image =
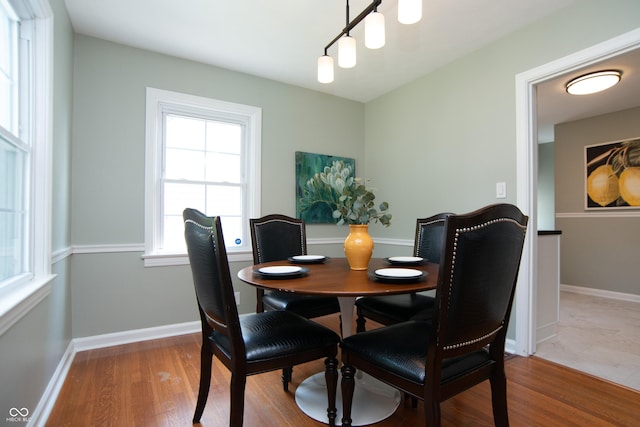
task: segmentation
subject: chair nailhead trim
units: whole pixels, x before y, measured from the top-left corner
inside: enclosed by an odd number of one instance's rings
[[[205,226],[197,222],[190,219],[186,219],[188,220],[185,220],[185,224],[187,223],[191,223],[202,229],[213,232],[213,227],[211,226]]]
[[[455,349],[467,346],[481,341],[491,336],[496,334],[501,328],[502,330],[502,325],[501,325],[493,331],[480,337],[467,341],[450,345],[446,346],[444,346],[444,350],[448,350]]]

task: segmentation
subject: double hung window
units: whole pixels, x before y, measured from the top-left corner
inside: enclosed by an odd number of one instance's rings
[[[16,308],[29,297],[37,294],[40,299],[44,294],[39,291],[49,284],[51,278],[50,247],[50,238],[51,105],[51,78],[52,26],[51,11],[47,3],[35,0],[0,0],[0,319],[0,332],[21,316],[5,316],[8,312],[23,313],[27,310]]]
[[[246,253],[251,250],[248,227],[248,217],[256,216],[259,208],[259,167],[261,110],[259,108],[155,89],[147,87],[146,198],[145,265],[163,265],[181,263],[177,258],[183,258],[186,253],[182,212],[186,207],[195,208],[208,215],[221,217],[227,251],[231,254]]]

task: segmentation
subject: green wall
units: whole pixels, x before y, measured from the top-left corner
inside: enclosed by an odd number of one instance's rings
[[[555,142],[538,144],[538,177],[537,186],[538,192],[537,196],[538,230],[552,230],[556,229],[555,222],[555,191],[554,187],[555,183],[554,167],[555,161],[554,152]]]
[[[151,87],[262,107],[262,212],[295,215],[295,150],[352,157],[359,163],[364,161],[364,104],[272,81],[80,35],[75,36],[74,97],[74,134],[72,164],[72,240],[74,247],[84,247],[83,253],[73,256],[73,336],[80,337],[198,320],[189,266],[144,268],[140,252],[111,253],[112,245],[144,245],[144,158],[145,136],[145,87]],[[236,282],[240,294],[241,311],[247,312],[255,308],[255,291]],[[344,231],[335,226],[310,226],[309,238],[342,236]],[[234,264],[231,269],[239,269],[249,263]]]
[[[411,235],[416,218],[443,211],[464,212],[498,201],[516,203],[516,152],[515,75],[584,49],[634,29],[640,25],[640,2],[635,0],[606,2],[598,1],[580,1],[578,5],[556,13],[377,99],[366,104],[366,168],[380,194],[388,198],[394,218],[393,226],[381,231],[380,235],[398,237]],[[507,182],[507,199],[495,199],[495,182]]]

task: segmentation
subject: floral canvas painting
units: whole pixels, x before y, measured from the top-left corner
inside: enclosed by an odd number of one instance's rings
[[[336,207],[331,205],[330,197],[327,197],[327,201],[323,202],[321,197],[314,197],[314,200],[309,200],[308,193],[304,191],[307,187],[307,182],[317,174],[322,173],[326,168],[330,168],[335,161],[341,161],[350,166],[351,170],[355,176],[355,159],[343,157],[305,152],[296,152],[295,157],[296,179],[296,213],[297,217],[302,219],[309,224],[334,224],[338,221],[333,216],[333,211]]]
[[[602,209],[631,209],[640,207],[640,138],[631,139],[587,146],[585,148],[585,206],[587,210]]]

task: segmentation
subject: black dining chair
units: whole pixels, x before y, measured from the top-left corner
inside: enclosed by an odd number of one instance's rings
[[[337,368],[337,347],[340,337],[328,328],[289,311],[274,311],[238,316],[226,251],[219,217],[208,217],[196,210],[187,208],[183,213],[186,240],[202,328],[201,367],[198,397],[193,423],[199,423],[205,407],[210,387],[213,355],[217,357],[231,373],[230,394],[230,417],[229,426],[238,427],[243,425],[244,397],[247,376],[276,370],[325,357],[325,376],[328,400],[327,419],[329,425],[334,426],[337,412],[336,406]]]
[[[258,264],[274,261],[287,261],[290,257],[307,254],[306,235],[306,225],[304,220],[295,218],[280,214],[271,214],[258,218],[250,218],[250,232],[252,241],[253,263]],[[290,311],[309,319],[336,313],[340,311],[338,299],[334,297],[323,297],[276,291],[266,291],[261,288],[256,288],[256,312],[279,310]],[[282,372],[282,380],[285,391],[292,377],[292,367],[285,367]]]
[[[390,325],[409,320],[415,316],[430,317],[434,303],[434,297],[414,293],[385,296],[372,296],[359,298],[356,302],[357,317],[356,322],[356,332],[365,332],[367,318],[384,325]],[[441,213],[427,218],[417,219],[416,224],[413,255],[434,263],[440,263],[445,219],[453,213]]]
[[[263,217],[250,219],[250,230],[251,234],[254,264],[276,261],[287,261],[289,257],[307,254],[306,235],[306,229],[305,222],[301,219],[293,218],[279,214],[272,214]],[[257,287],[257,301],[256,312],[275,310],[282,310],[291,311],[309,319],[340,312],[337,297],[322,297],[275,291],[266,291]]]
[[[498,203],[464,215],[452,215],[446,219],[444,233],[444,248],[439,270],[434,309],[430,321],[413,320],[353,335],[343,339],[341,344],[343,365],[341,387],[343,402],[342,426],[350,427],[355,371],[359,369],[384,382],[424,401],[426,427],[437,427],[441,425],[440,403],[459,393],[486,380],[490,381],[494,422],[496,426],[508,426],[506,379],[504,367],[504,346],[525,237],[528,218],[516,206]]]

